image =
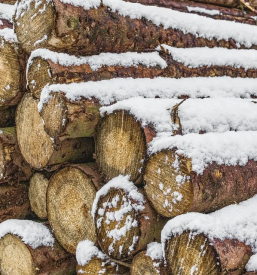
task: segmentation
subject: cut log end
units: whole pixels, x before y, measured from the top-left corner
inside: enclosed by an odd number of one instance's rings
[[[166,152],[161,152],[151,157],[148,162],[145,171],[144,179],[146,184],[145,188],[148,198],[158,213],[166,217],[173,217],[188,212],[193,201],[193,187],[190,179],[191,161],[185,157],[179,156],[173,151]]]
[[[51,177],[47,194],[47,202],[48,218],[53,229],[55,236],[62,246],[68,251],[72,253],[75,253],[77,245],[80,241],[87,239],[96,242],[96,236],[94,222],[91,215],[92,205],[95,197],[96,191],[95,187],[91,180],[92,179],[79,169],[71,167],[66,167],[55,174]]]
[[[48,187],[49,181],[43,174],[39,173],[35,173],[30,180],[29,193],[29,198],[31,209],[40,219],[47,219],[46,200],[47,189]]]
[[[221,275],[221,273],[218,259],[216,258],[216,254],[214,249],[208,240],[204,235],[195,235],[185,232],[181,235],[177,235],[172,237],[166,244],[165,254],[169,269],[172,274],[189,275],[187,274],[198,275]]]
[[[140,125],[132,116],[127,114],[123,111],[119,111],[105,117],[102,121],[97,130],[96,139],[96,149],[97,161],[102,172],[106,175],[109,180],[121,174],[130,176],[131,181],[136,181],[140,175],[143,165],[142,160],[144,160],[146,151],[146,143],[144,135]]]
[[[25,274],[30,275],[34,275],[35,271],[33,265],[33,260],[30,252],[26,245],[17,237],[8,233],[0,242],[0,267],[2,275],[10,275],[8,274],[16,275]]]
[[[39,3],[36,1],[31,1],[30,8],[25,10],[20,8],[19,5],[21,3],[18,3],[18,8],[17,8],[15,16],[15,32],[17,35],[19,41],[23,47],[26,52],[29,53],[36,48],[44,47],[44,43],[51,34],[54,27],[55,18],[55,14],[53,5],[52,1],[43,0]],[[21,14],[17,14],[18,11]],[[19,2],[24,2],[20,0]]]

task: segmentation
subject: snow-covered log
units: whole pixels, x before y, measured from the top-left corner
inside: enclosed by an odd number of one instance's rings
[[[22,154],[25,160],[33,167],[39,169],[49,166],[58,165],[69,162],[73,162],[77,163],[82,162],[86,162],[92,160],[94,143],[91,138],[87,138],[67,139],[63,141],[55,140],[46,133],[44,129],[44,122],[40,116],[38,110],[38,100],[34,99],[31,94],[25,94],[18,106],[16,114],[16,126],[18,143]]]
[[[16,106],[12,106],[10,107],[0,107],[0,128],[6,127],[10,127],[14,126],[15,122],[15,116]]]
[[[36,0],[31,1],[19,0],[15,16],[15,30],[19,41],[24,49],[28,52],[40,47],[82,55],[88,55],[97,54],[100,52],[113,52],[144,51],[148,49],[155,49],[159,44],[164,43],[178,47],[193,47],[200,46],[235,48],[239,47],[256,48],[257,43],[256,30],[255,26],[222,20],[217,20],[193,14],[189,14],[160,7],[148,6],[136,3],[131,3],[120,0],[113,1],[109,0],[100,1],[100,0],[85,1],[47,0],[42,1]]]
[[[183,136],[163,137],[155,139],[149,146],[149,153],[152,154],[146,165],[144,177],[146,194],[157,212],[166,217],[173,217],[188,212],[210,212],[231,204],[240,202],[249,198],[257,193],[257,159],[254,152],[257,147],[257,132],[247,131],[237,132],[213,133],[207,133],[203,135],[195,134],[190,134]]]
[[[172,274],[197,274],[201,275],[208,274],[243,274],[246,266],[249,271],[254,268],[254,256],[251,256],[257,252],[257,222],[255,212],[255,206],[257,202],[257,196],[254,197],[237,205],[236,204],[228,206],[220,210],[210,214],[190,213],[176,217],[168,222],[165,226],[162,232],[162,241],[166,259],[169,269]]]
[[[15,3],[7,3],[12,1],[5,1],[5,3],[4,4],[2,0],[0,0],[0,30],[5,28],[9,28],[12,29],[13,27],[13,18],[15,11],[15,5],[12,5]]]
[[[47,205],[48,219],[53,230],[55,236],[62,246],[68,251],[75,254],[78,243],[83,240],[87,239],[92,241],[95,243],[97,241],[94,222],[91,213],[93,203],[97,191],[102,186],[101,179],[97,171],[97,167],[93,162],[88,164],[74,165],[61,169],[50,178],[49,185],[47,192]]]
[[[169,135],[193,133],[197,133],[235,131],[257,131],[257,105],[249,100],[231,98],[199,99],[188,99],[184,101],[176,99],[165,99],[137,97],[118,102],[112,105],[99,108],[103,117],[97,126],[95,139],[96,143],[96,160],[101,171],[105,174],[108,180],[120,174],[124,175],[129,174],[135,183],[140,183],[142,174],[145,164],[148,145],[155,136],[159,136],[165,134]]]
[[[131,275],[145,275],[149,274],[154,275],[168,275],[167,267],[164,264],[164,258],[162,249],[162,245],[159,243],[154,242],[149,244],[148,243],[147,250],[143,251],[137,254],[133,259],[131,269]]]
[[[23,219],[30,213],[29,209],[28,188],[28,184],[26,183],[21,183],[19,184],[13,185],[5,184],[1,184],[0,191],[0,223],[8,219]]]
[[[99,245],[102,251],[111,258],[119,260],[123,260],[131,258],[139,251],[146,249],[148,243],[155,241],[160,239],[160,233],[166,221],[166,219],[161,218],[150,206],[144,194],[142,189],[139,189],[130,181],[128,176],[120,176],[111,180],[98,191],[95,198],[92,211],[96,227],[96,232]]]
[[[24,159],[19,149],[16,134],[14,126],[9,128],[1,128],[0,131],[0,183],[4,182],[13,183],[19,182],[21,181],[25,181],[29,179],[32,173],[32,171],[28,163]]]
[[[95,246],[93,242],[88,240],[84,240],[79,243],[76,250],[77,268],[77,274],[102,275],[100,274],[111,275],[130,275],[130,269],[122,264],[124,263],[119,264],[115,262],[108,258],[106,254],[105,254]],[[130,264],[124,264],[128,266]]]
[[[0,266],[2,275],[16,275],[21,274],[32,275],[36,274],[40,275],[47,274],[52,275],[56,274],[61,275],[73,275],[76,270],[76,262],[75,257],[64,250],[52,236],[49,230],[45,225],[27,220],[9,220],[0,224]]]

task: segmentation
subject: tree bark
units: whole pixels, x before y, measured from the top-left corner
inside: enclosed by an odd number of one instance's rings
[[[10,184],[17,183],[15,182],[25,181],[29,179],[32,173],[32,170],[29,165],[24,159],[19,149],[16,135],[15,128],[11,127],[12,128],[2,128],[0,132],[0,183],[6,182]]]
[[[93,156],[94,146],[93,138],[81,138],[67,139],[63,141],[53,139],[44,131],[44,123],[38,111],[38,100],[33,99],[32,95],[26,94],[23,98],[18,106],[16,116],[17,136],[20,149],[23,156],[31,166],[37,169],[47,168],[51,169],[51,166],[58,165],[62,165],[66,163],[73,162],[77,163],[91,161]]]
[[[14,126],[15,122],[15,116],[16,106],[13,106],[8,108],[2,107],[0,107],[0,128],[6,127],[10,127]]]
[[[175,149],[174,150],[162,151],[150,157],[146,166],[144,178],[145,184],[145,188],[148,198],[158,213],[166,217],[172,217],[189,212],[201,212],[206,213],[211,212],[234,203],[237,203],[250,198],[257,193],[257,182],[256,178],[257,172],[257,162],[249,160],[246,165],[242,166],[237,165],[233,166],[220,165],[213,163],[206,167],[203,173],[200,175],[192,171],[192,165],[191,160],[177,153]],[[182,185],[176,181],[178,177],[182,179]]]
[[[49,221],[55,236],[62,246],[69,252],[75,254],[77,245],[80,241],[88,239],[95,243],[97,241],[94,222],[91,215],[92,205],[97,191],[102,185],[100,176],[94,163],[87,163],[89,164],[74,165],[64,168],[53,175],[50,180],[47,192],[47,209]]]
[[[10,4],[14,5],[16,2],[16,0],[0,0],[0,3]]]
[[[13,186],[6,184],[2,184],[0,188],[0,222],[2,222],[8,219],[23,219],[30,213],[29,209],[28,188],[28,184],[24,183],[20,184],[18,184],[14,186]]]
[[[160,217],[149,204],[146,197],[144,195],[144,209],[140,208],[129,208],[128,205],[139,205],[139,203],[130,198],[124,189],[120,188],[110,188],[105,196],[100,196],[97,205],[95,216],[96,234],[97,232],[98,243],[102,251],[111,258],[118,260],[125,260],[130,259],[139,251],[146,249],[148,243],[155,241],[160,241],[161,231],[167,220]],[[112,201],[117,201],[116,205],[110,205]],[[140,193],[144,194],[143,190],[139,189]],[[130,226],[128,224],[137,224]]]
[[[192,274],[205,275],[203,274],[218,275],[224,274],[233,275],[238,275],[242,274],[247,263],[252,254],[251,247],[246,245],[245,244],[234,239],[226,239],[222,241],[217,239],[212,239],[202,234],[193,236],[193,232],[185,232],[180,235],[173,236],[172,238],[165,243],[165,255],[168,265],[169,271],[173,274],[179,274],[183,275]]]
[[[0,26],[0,31],[2,29],[9,28],[11,28],[9,29],[13,28],[13,22],[12,24],[9,20],[0,18],[0,23],[1,21]]]
[[[37,48],[46,48],[57,51],[63,51],[71,54],[88,55],[98,54],[100,52],[119,52],[136,51],[141,52],[147,50],[154,49],[160,44],[172,45],[178,47],[215,47],[236,48],[236,44],[233,39],[229,39],[229,41],[213,39],[209,40],[190,34],[185,34],[181,31],[175,29],[159,27],[155,25],[150,21],[146,20],[132,19],[128,17],[124,17],[114,12],[109,11],[107,6],[101,6],[96,9],[85,10],[81,7],[77,7],[63,3],[59,0],[53,0],[53,5],[45,0],[35,8],[33,3],[28,11],[24,11],[24,15],[20,17],[16,14],[15,27],[15,31],[20,42],[25,51],[29,53]],[[38,12],[46,4],[46,10],[42,13]],[[31,20],[31,17],[36,14],[35,20]],[[255,44],[250,48],[256,48]]]
[[[39,275],[43,275],[47,274],[52,275],[74,275],[76,268],[76,261],[74,256],[68,253],[55,241],[54,246],[42,246],[35,249],[25,244],[17,237],[14,235],[8,234],[0,240],[0,259],[1,275],[17,275],[21,274],[32,275],[38,274]]]

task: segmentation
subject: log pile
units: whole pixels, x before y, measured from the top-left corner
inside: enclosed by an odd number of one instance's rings
[[[55,275],[93,274],[131,275],[252,275],[257,274],[257,230],[256,226],[257,180],[257,26],[257,3],[253,0],[205,0],[185,1],[161,0],[18,0],[16,4],[11,0],[0,0],[0,273],[4,275]]]

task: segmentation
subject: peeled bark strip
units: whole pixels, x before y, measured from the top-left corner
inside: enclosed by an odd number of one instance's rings
[[[16,106],[13,106],[8,108],[2,107],[0,107],[0,128],[7,127],[9,127],[14,126],[15,122],[15,116]]]
[[[30,181],[29,190],[29,199],[31,210],[41,219],[47,219],[46,198],[47,190],[49,183],[49,177],[42,173],[36,173],[31,177]]]
[[[94,222],[91,215],[92,205],[97,191],[101,186],[101,179],[97,171],[97,166],[93,163],[85,164],[75,165],[64,168],[53,175],[50,180],[47,192],[47,205],[48,219],[57,239],[64,248],[71,253],[75,253],[78,243],[83,240],[88,239],[95,243],[97,241]]]
[[[92,55],[101,52],[119,52],[136,51],[140,52],[149,49],[155,49],[158,45],[163,43],[180,47],[194,47],[199,46],[235,48],[237,43],[232,39],[228,41],[213,39],[209,40],[201,37],[197,37],[189,33],[185,34],[181,31],[171,28],[165,29],[154,24],[148,20],[131,19],[130,17],[124,17],[115,12],[109,11],[107,6],[101,6],[96,9],[85,10],[81,7],[76,7],[72,5],[62,3],[61,0],[45,1],[35,7],[35,2],[31,2],[29,10],[23,10],[18,7],[16,14],[15,27],[15,31],[20,42],[23,48],[29,53],[37,48],[46,48],[58,51],[63,51],[76,54],[85,55]],[[38,12],[45,6],[44,12]],[[256,49],[256,44],[251,47]]]
[[[57,164],[63,164],[67,162],[86,162],[92,160],[93,150],[93,140],[90,138],[67,139],[63,141],[55,141],[45,132],[43,121],[38,112],[38,100],[35,100],[30,94],[26,94],[23,98],[18,106],[16,116],[17,136],[20,149],[23,156],[28,163],[33,167],[39,169]]]
[[[185,232],[180,235],[173,236],[171,239],[166,242],[165,250],[165,254],[169,269],[172,274],[178,274],[185,275],[189,274],[206,275],[204,274],[217,275],[225,274],[232,275],[238,275],[242,274],[247,263],[252,254],[251,247],[246,245],[245,244],[234,239],[226,239],[222,241],[218,239],[212,239],[203,234],[197,235],[191,232]]]
[[[19,149],[16,134],[14,126],[9,128],[2,128],[0,131],[0,182],[7,182],[10,184],[21,181],[25,181],[29,179],[32,173],[32,170],[29,165],[24,159]]]
[[[30,213],[29,208],[28,189],[28,185],[25,183],[24,183],[13,186],[6,184],[1,185],[0,188],[0,223],[8,219],[23,219]]]
[[[76,261],[74,256],[68,253],[56,242],[54,243],[53,247],[49,246],[41,246],[34,249],[28,245],[24,244],[16,235],[8,234],[0,240],[0,266],[2,275],[18,275],[22,274],[31,275],[39,274],[41,275],[45,274],[54,275],[56,274],[61,275],[72,275],[75,273],[76,265]]]

